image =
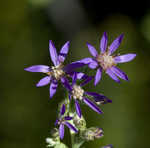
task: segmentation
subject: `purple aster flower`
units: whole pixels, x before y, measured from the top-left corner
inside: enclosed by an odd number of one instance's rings
[[[72,73],[74,69],[84,66],[84,64],[83,63],[75,62],[71,64],[69,64],[65,66],[64,65],[63,63],[67,54],[69,50],[69,41],[64,44],[61,49],[59,55],[57,55],[57,52],[55,47],[52,41],[50,39],[49,44],[49,50],[51,59],[54,65],[55,66],[50,67],[45,65],[37,65],[31,66],[27,68],[25,68],[26,71],[33,72],[41,72],[47,74],[47,76],[46,76],[39,81],[36,85],[38,87],[44,86],[50,83],[50,89],[49,87],[50,97],[51,99],[56,92],[56,91],[58,84],[59,79],[63,84],[65,80],[66,82],[66,76],[71,73]]]
[[[93,69],[97,68],[97,72],[96,72],[94,85],[97,85],[101,78],[102,73],[102,69],[103,70],[114,80],[119,83],[120,81],[118,78],[118,77],[122,79],[127,81],[128,79],[127,75],[122,71],[118,68],[115,66],[119,63],[123,63],[128,62],[134,59],[136,55],[136,54],[131,53],[129,54],[125,54],[120,56],[116,56],[112,55],[116,50],[119,46],[120,45],[123,38],[123,34],[122,34],[113,41],[111,45],[107,47],[107,42],[108,40],[106,32],[105,31],[101,39],[100,44],[100,49],[101,53],[99,55],[97,51],[91,44],[87,43],[87,44],[89,51],[93,57],[94,58],[85,58],[79,61],[86,64],[88,64],[89,68]]]
[[[55,125],[59,125],[59,133],[60,139],[63,139],[64,137],[64,127],[65,125],[70,129],[74,131],[76,134],[78,131],[73,125],[68,122],[68,121],[73,119],[73,118],[69,116],[67,116],[63,115],[65,114],[65,105],[63,104],[60,111],[60,115],[59,119],[56,120]]]
[[[82,115],[79,103],[79,101],[82,101],[87,105],[93,110],[98,113],[100,114],[104,113],[98,108],[100,107],[96,106],[90,99],[86,98],[90,96],[93,98],[94,98],[95,102],[100,102],[111,103],[111,100],[110,100],[105,96],[104,95],[93,92],[87,92],[81,87],[85,85],[92,80],[93,77],[88,77],[79,85],[76,84],[77,77],[77,73],[75,71],[74,75],[71,86],[67,81],[64,83],[66,88],[69,90],[69,99],[73,98],[75,102],[75,106],[77,115],[81,118],[81,114]]]

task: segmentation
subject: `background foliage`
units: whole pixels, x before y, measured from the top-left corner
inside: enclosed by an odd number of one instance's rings
[[[130,52],[136,52],[137,56],[135,60],[130,63],[120,65],[121,69],[127,73],[130,79],[129,83],[124,81],[120,84],[117,84],[107,76],[103,74],[104,76],[100,84],[95,88],[88,85],[86,89],[91,89],[98,92],[101,92],[113,100],[113,103],[103,106],[104,115],[99,115],[82,105],[82,111],[90,127],[96,125],[104,128],[104,138],[91,142],[85,144],[84,147],[89,148],[93,147],[98,148],[102,145],[111,143],[117,148],[134,148],[149,147],[150,131],[150,111],[149,107],[150,101],[150,59],[150,9],[148,1],[140,1],[133,4],[127,1],[115,2],[112,4],[107,1],[102,2],[98,0],[9,0],[1,1],[0,8],[0,46],[1,52],[0,56],[1,64],[1,70],[0,117],[0,148],[38,148],[45,147],[45,138],[49,136],[50,130],[54,125],[58,103],[63,99],[63,90],[60,86],[59,91],[51,101],[49,97],[48,87],[36,88],[35,85],[42,76],[41,74],[25,72],[23,69],[28,66],[36,64],[47,64],[51,65],[48,48],[49,39],[53,40],[58,51],[67,40],[71,41],[69,56],[67,57],[68,62],[81,59],[90,55],[86,46],[87,41],[99,49],[99,41],[104,31],[108,31],[109,43],[121,33],[126,34],[118,51],[122,54]],[[65,140],[69,145],[68,135],[65,135]]]

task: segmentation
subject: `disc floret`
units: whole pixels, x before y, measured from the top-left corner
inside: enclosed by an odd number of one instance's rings
[[[116,65],[114,59],[114,57],[110,55],[106,52],[104,53],[103,53],[97,56],[96,59],[101,67],[104,69],[102,70],[107,70],[108,68],[112,68],[111,67]]]
[[[82,100],[83,99],[84,91],[81,87],[81,86],[75,84],[73,87],[72,94],[73,98],[76,99]]]
[[[60,79],[65,73],[63,70],[63,66],[64,65],[60,64],[56,66],[52,66],[51,70],[52,68],[52,70],[50,74],[57,80],[61,80]]]

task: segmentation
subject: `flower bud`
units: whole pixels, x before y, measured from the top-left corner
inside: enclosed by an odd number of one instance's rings
[[[48,144],[47,147],[53,147],[60,142],[53,140],[55,139],[50,138],[46,138],[46,143]]]
[[[73,122],[78,129],[81,130],[85,130],[86,126],[86,122],[84,118],[83,117],[83,116],[80,118],[76,115],[73,120]]]
[[[57,141],[59,140],[59,132],[57,128],[55,128],[51,130],[51,135],[54,140]]]

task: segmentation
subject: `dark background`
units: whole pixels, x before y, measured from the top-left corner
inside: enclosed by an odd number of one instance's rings
[[[113,100],[113,103],[102,107],[104,114],[99,116],[98,114],[90,110],[88,107],[82,106],[82,111],[87,121],[88,127],[93,126],[98,126],[103,128],[105,133],[102,139],[87,143],[83,146],[86,148],[98,148],[103,145],[108,144],[113,144],[115,148],[149,148],[150,130],[150,52],[150,8],[149,1],[113,1],[87,0],[6,0],[0,2],[0,51],[1,70],[0,112],[0,148],[37,148],[46,147],[45,138],[50,136],[50,129],[54,128],[54,123],[56,119],[58,103],[63,99],[63,90],[60,86],[53,100],[49,100],[48,86],[36,89],[35,85],[43,75],[36,73],[28,73],[22,69],[31,65],[41,64],[52,65],[49,55],[48,44],[50,39],[54,41],[58,52],[61,47],[67,40],[71,40],[70,50],[66,62],[75,61],[90,55],[86,46],[87,40],[99,50],[99,41],[104,31],[108,31],[109,45],[119,34],[124,33],[125,36],[122,43],[117,52],[124,54],[129,52],[137,53],[136,59],[129,63],[119,65],[120,68],[128,74],[130,82],[122,81],[122,84],[117,84],[103,73],[103,77],[97,88],[90,84],[86,88],[92,91],[101,92]],[[66,134],[64,141],[69,141]]]

